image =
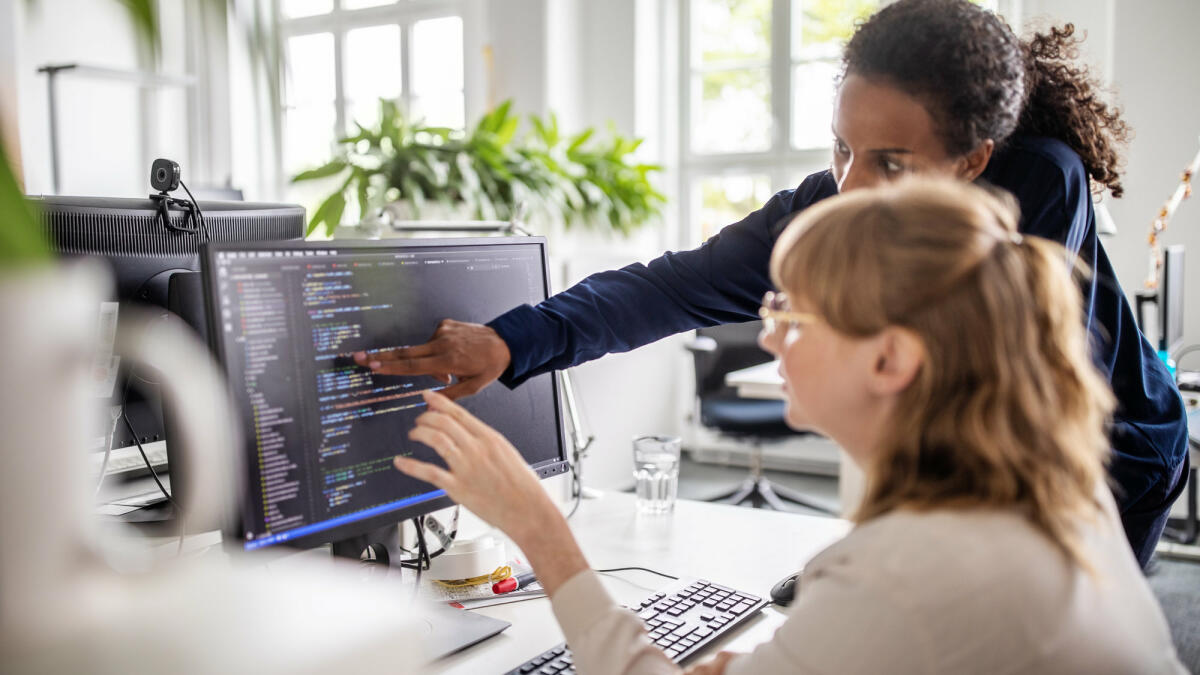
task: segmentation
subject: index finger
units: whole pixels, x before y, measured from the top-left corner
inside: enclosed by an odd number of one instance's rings
[[[482,438],[494,433],[492,428],[477,418],[463,407],[441,393],[432,390],[428,390],[422,393],[430,409],[448,414],[470,433],[474,436]]]
[[[410,358],[426,357],[436,355],[438,350],[431,341],[423,344],[381,350],[371,353],[360,352],[355,354],[355,360],[361,362],[374,360],[379,361],[391,361]],[[364,354],[364,361],[359,361],[358,354]]]
[[[441,355],[425,357],[408,358],[386,361],[372,360],[365,364],[372,371],[387,375],[444,375],[450,371],[445,359]]]

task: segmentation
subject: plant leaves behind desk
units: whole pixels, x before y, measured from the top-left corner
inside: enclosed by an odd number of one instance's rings
[[[626,235],[659,216],[666,199],[650,182],[650,173],[662,171],[659,165],[639,163],[632,157],[643,140],[623,137],[611,127],[607,139],[598,139],[591,128],[570,137],[561,134],[554,114],[544,119],[530,115],[530,132],[519,134],[520,121],[508,100],[484,116],[469,133],[407,119],[394,101],[382,99],[379,123],[372,129],[356,123],[357,133],[339,140],[340,154],[325,165],[297,174],[292,182],[337,179],[337,189],[313,212],[308,231],[309,235],[323,225],[330,235],[340,223],[348,200],[355,199],[362,215],[394,201],[406,201],[417,219],[431,202],[451,207],[464,204],[476,219],[510,220],[518,204],[524,203],[536,213],[565,225],[606,226]]]

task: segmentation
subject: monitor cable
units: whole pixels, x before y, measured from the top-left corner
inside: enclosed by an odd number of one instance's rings
[[[199,224],[203,232],[203,239],[201,243],[211,241],[211,235],[199,203],[194,197],[185,183],[180,179],[180,184],[183,188],[191,201],[190,203],[195,212],[198,216]]]
[[[122,395],[121,416],[152,478],[163,495],[172,508],[179,522],[179,536],[176,555],[181,555],[186,529],[185,514],[171,494],[165,487],[147,454],[127,412],[126,403],[130,386],[134,377],[134,367],[131,365],[127,378],[125,387]]]
[[[447,533],[439,520],[431,515],[415,518],[410,521],[416,530],[418,547],[416,552],[401,546],[401,552],[412,554],[417,557],[406,559],[400,559],[399,563],[401,567],[418,570],[423,568],[419,565],[424,564],[423,569],[429,569],[429,563],[432,559],[444,553],[457,538],[460,506],[455,506],[451,522],[451,530]],[[436,550],[431,552],[426,545],[424,533],[426,529],[437,537],[441,546]],[[422,556],[421,546],[426,546]]]
[[[104,484],[109,461],[115,440],[116,429],[123,415],[124,401],[121,405],[113,406],[109,406],[111,421],[111,425],[107,439],[104,455],[101,462],[98,481],[93,496],[94,498],[98,496]]]

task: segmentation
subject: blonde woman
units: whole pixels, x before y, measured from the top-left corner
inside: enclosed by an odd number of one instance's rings
[[[1014,208],[963,181],[926,179],[836,196],[804,210],[780,238],[771,257],[771,279],[784,293],[766,294],[762,345],[780,357],[787,395],[789,425],[821,431],[837,441],[866,473],[868,484],[853,532],[809,562],[788,619],[771,640],[749,655],[723,655],[693,670],[712,673],[1183,673],[1163,617],[1123,536],[1111,494],[1105,487],[1106,433],[1114,398],[1088,357],[1078,290],[1067,269],[1065,248],[1046,240],[1017,234]],[[648,641],[636,616],[613,603],[580,553],[564,520],[513,447],[494,431],[446,398],[432,394],[410,437],[434,447],[449,468],[397,457],[397,469],[434,484],[508,534],[534,564],[582,673],[669,673],[678,669]]]

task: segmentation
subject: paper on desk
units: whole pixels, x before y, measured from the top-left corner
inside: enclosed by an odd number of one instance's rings
[[[422,584],[420,592],[423,599],[435,602],[444,602],[461,609],[471,609],[510,602],[519,599],[530,599],[544,596],[545,592],[540,582],[536,581],[512,592],[496,595],[492,590],[492,583],[488,582],[471,586],[459,587],[447,587],[430,580]]]

